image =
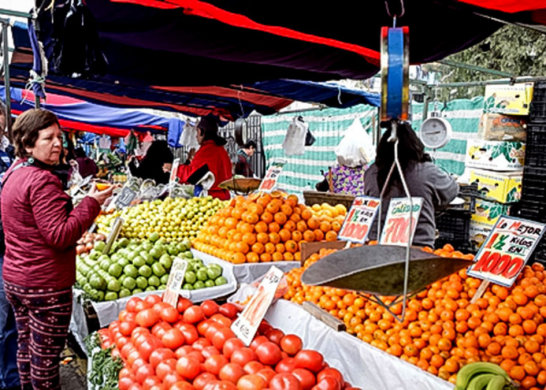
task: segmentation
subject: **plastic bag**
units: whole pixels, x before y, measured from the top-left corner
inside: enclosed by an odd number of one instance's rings
[[[227,302],[231,303],[238,307],[241,311],[256,292],[262,280],[264,279],[265,275],[263,276],[254,281],[250,284],[243,283],[235,294],[228,298]],[[288,283],[286,277],[287,276],[283,276],[278,286],[272,303],[276,302],[276,301],[284,296],[288,290]]]
[[[190,123],[188,120],[184,125],[182,133],[180,137],[179,144],[185,147],[187,151],[193,149],[197,150],[199,147],[196,137],[197,132],[195,124]]]
[[[372,139],[366,132],[358,118],[357,117],[346,131],[345,135],[335,150],[338,163],[345,166],[352,168],[369,164],[375,159],[375,150]]]
[[[295,117],[290,125],[289,125],[286,137],[282,145],[286,156],[299,155],[303,155],[305,150],[305,144],[308,128],[308,124],[304,122],[299,117]]]

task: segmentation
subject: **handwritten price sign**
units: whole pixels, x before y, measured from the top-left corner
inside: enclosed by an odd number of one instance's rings
[[[497,223],[484,244],[476,256],[477,262],[468,270],[468,275],[508,287],[512,286],[517,277],[523,269],[543,235],[546,224],[539,223],[506,216],[502,216]]]
[[[392,245],[405,246],[408,244],[410,233],[413,236],[417,225],[422,207],[423,198],[412,198],[413,206],[411,229],[410,229],[410,217],[411,205],[408,198],[393,198],[390,202],[385,224],[381,235],[380,242],[381,245]]]
[[[371,197],[357,197],[354,201],[341,229],[338,237],[342,240],[364,244],[367,238],[370,229],[377,214],[381,200]]]
[[[286,161],[283,160],[273,161],[268,169],[263,180],[262,181],[258,190],[260,192],[270,192],[276,188],[278,179],[282,172]]]
[[[183,283],[188,263],[187,261],[178,257],[175,257],[169,277],[167,284],[167,287],[163,295],[163,302],[169,303],[171,305],[176,308],[177,306],[179,294]]]

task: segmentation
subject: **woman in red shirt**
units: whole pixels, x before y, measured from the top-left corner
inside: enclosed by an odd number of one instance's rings
[[[22,389],[60,389],[59,372],[60,355],[65,346],[72,309],[72,287],[75,282],[76,242],[91,225],[100,212],[101,205],[112,193],[113,187],[99,193],[95,189],[74,209],[70,197],[64,191],[66,176],[57,169],[62,153],[62,133],[57,117],[49,111],[35,109],[27,111],[17,118],[13,128],[13,135],[17,159],[2,179],[1,210],[6,250],[3,267],[3,276],[7,298],[14,309],[18,333],[18,345],[17,362]]]
[[[208,166],[208,170],[214,174],[215,180],[213,186],[207,193],[211,196],[223,200],[230,199],[229,191],[219,188],[218,185],[224,181],[232,178],[232,163],[224,146],[228,142],[218,135],[218,122],[215,116],[210,115],[201,119],[197,127],[197,133],[196,137],[200,147],[193,157],[191,158],[192,153],[190,152],[189,162],[179,167],[178,174],[179,182],[186,183],[191,176],[199,169],[206,165]]]

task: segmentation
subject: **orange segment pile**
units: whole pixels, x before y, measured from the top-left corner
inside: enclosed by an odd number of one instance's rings
[[[234,198],[228,206],[210,218],[207,224],[193,242],[193,247],[198,250],[236,264],[278,261],[301,261],[301,244],[305,242],[322,241],[337,241],[337,233],[341,228],[346,212],[346,208],[340,205],[334,207],[329,205],[317,206],[318,212],[298,202],[298,198],[294,195],[285,196],[281,194],[265,194]]]
[[[485,361],[500,365],[524,389],[545,389],[546,383],[546,289],[544,267],[537,263],[526,267],[511,289],[492,284],[474,305],[470,303],[482,281],[469,277],[464,270],[433,284],[408,302],[405,322],[399,323],[382,307],[353,292],[338,289],[306,286],[301,284],[301,275],[306,267],[332,252],[324,249],[321,253],[311,256],[303,268],[292,270],[286,275],[290,286],[284,298],[301,304],[310,300],[346,323],[348,331],[364,341],[455,384],[457,371],[467,363]],[[447,246],[437,253],[447,257],[455,252]],[[400,315],[402,307],[399,303],[392,308],[395,313]]]

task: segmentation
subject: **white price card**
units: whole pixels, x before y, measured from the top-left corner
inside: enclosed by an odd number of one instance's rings
[[[410,202],[409,198],[393,198],[390,202],[388,211],[382,231],[380,242],[381,245],[391,245],[406,246],[408,243],[410,235],[413,236],[416,229],[422,207],[423,198],[412,197],[413,211],[414,212],[410,213],[411,208]],[[411,226],[410,225],[410,214],[412,217]]]
[[[379,199],[365,196],[355,198],[339,233],[339,239],[342,240],[364,244],[379,209],[380,201]]]
[[[278,286],[284,275],[283,271],[274,266],[272,266],[260,284],[257,290],[236,321],[232,324],[231,328],[237,337],[243,341],[246,346],[249,346],[254,338],[261,323],[273,301]]]
[[[188,264],[187,260],[175,257],[171,270],[167,284],[167,287],[163,295],[163,302],[169,303],[171,305],[176,308],[177,306],[179,294],[185,277],[186,271]]]
[[[277,182],[283,170],[284,164],[285,166],[286,161],[282,160],[279,160],[272,162],[267,171],[258,189],[258,192],[270,192],[274,190],[277,186]]]

